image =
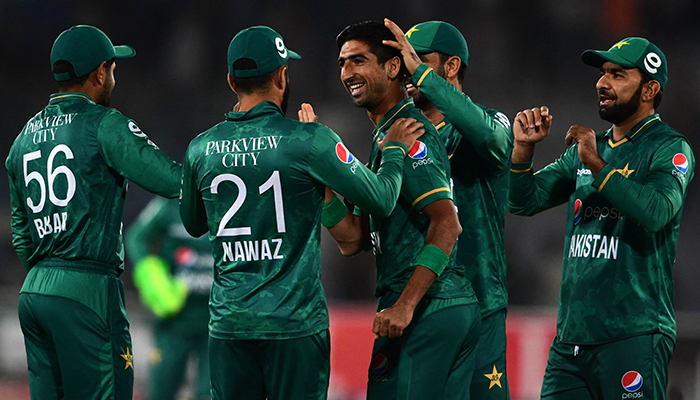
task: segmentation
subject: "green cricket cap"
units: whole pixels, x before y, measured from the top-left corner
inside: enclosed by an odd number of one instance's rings
[[[467,44],[465,39],[458,29],[449,23],[442,21],[428,21],[416,25],[406,32],[405,36],[417,53],[422,53],[439,52],[449,56],[458,56],[463,64],[467,66],[469,55]]]
[[[272,29],[265,26],[254,26],[243,30],[236,34],[230,43],[228,50],[228,66],[229,74],[235,78],[244,78],[261,76],[274,71],[283,65],[290,59],[302,59],[299,55],[285,46],[282,36]],[[234,63],[241,59],[249,59],[254,62],[255,67],[247,69],[234,69]]]
[[[54,42],[51,52],[51,65],[60,60],[66,61],[73,65],[75,77],[81,77],[90,73],[99,67],[102,62],[117,58],[131,58],[137,53],[132,47],[125,45],[114,46],[106,34],[96,27],[85,25],[76,25],[62,32]],[[71,72],[53,74],[56,81],[66,81],[71,79]]]
[[[612,46],[609,50],[605,51],[599,50],[587,50],[582,53],[581,58],[584,63],[596,67],[600,67],[607,61],[620,65],[627,68],[639,68],[641,71],[659,82],[662,89],[664,89],[668,80],[667,61],[663,52],[655,45],[644,38],[636,37],[630,37],[620,41]]]

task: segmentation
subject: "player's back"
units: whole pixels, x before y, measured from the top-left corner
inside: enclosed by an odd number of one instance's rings
[[[320,221],[323,202],[323,185],[313,178],[309,165],[314,148],[324,136],[335,135],[326,126],[313,123],[303,123],[286,118],[272,102],[264,102],[245,113],[229,113],[224,121],[192,140],[186,156],[186,170],[191,167],[206,210],[209,233],[215,260],[215,279],[212,291],[210,334],[219,339],[274,339],[300,337],[315,333],[329,326],[324,295],[320,280],[321,267],[320,250]]]
[[[98,128],[107,115],[126,122],[126,118],[113,109],[97,105],[86,95],[81,93],[60,93],[52,96],[48,106],[29,121],[15,140],[5,165],[10,173],[13,195],[18,198],[12,208],[25,207],[31,239],[31,249],[27,262],[31,266],[44,260],[59,259],[64,263],[94,264],[95,269],[120,270],[122,266],[121,220],[126,186],[125,179],[107,166],[100,152],[97,137]]]

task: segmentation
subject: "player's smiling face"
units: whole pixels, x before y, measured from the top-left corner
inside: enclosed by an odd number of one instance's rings
[[[643,88],[641,70],[634,68],[625,68],[617,64],[610,62],[605,62],[601,67],[601,75],[596,85],[599,99],[599,114],[601,118],[614,124],[618,124],[626,120],[638,111],[641,103],[641,93]]]
[[[377,56],[370,51],[370,47],[363,42],[356,40],[349,40],[342,45],[339,56],[338,61],[341,72],[341,80],[348,91],[351,95],[356,106],[364,108],[370,111],[379,105],[387,93],[390,81],[384,64],[379,64]]]

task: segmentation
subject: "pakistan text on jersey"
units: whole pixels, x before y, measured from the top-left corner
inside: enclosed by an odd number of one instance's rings
[[[275,239],[267,239],[246,241],[222,242],[223,250],[223,262],[234,261],[232,262],[244,261],[248,262],[253,261],[258,261],[278,259],[283,259],[284,255],[280,253],[281,246],[283,241],[280,237]]]
[[[584,257],[610,259],[617,259],[617,254],[619,242],[619,237],[613,236],[604,236],[596,234],[579,234],[577,235],[572,235],[568,254],[567,258]]]
[[[54,233],[65,232],[66,230],[67,212],[63,212],[61,213],[56,213],[39,218],[34,219],[34,224],[37,230],[39,238],[42,238],[47,235]]]

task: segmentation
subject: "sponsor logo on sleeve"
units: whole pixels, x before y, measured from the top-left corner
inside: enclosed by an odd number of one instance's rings
[[[341,143],[337,143],[335,149],[336,154],[337,156],[340,160],[341,161],[346,164],[351,164],[355,159],[354,157],[348,149]]]
[[[687,172],[688,168],[688,161],[687,157],[683,154],[682,153],[678,153],[674,155],[673,160],[673,164],[677,170],[684,174]]]

